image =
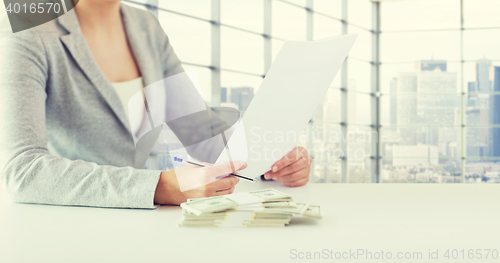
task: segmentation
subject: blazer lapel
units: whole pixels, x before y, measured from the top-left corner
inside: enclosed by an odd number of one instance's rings
[[[166,117],[165,105],[167,96],[165,88],[153,88],[151,85],[163,79],[164,78],[162,65],[158,61],[159,57],[155,47],[150,45],[151,41],[148,35],[144,31],[139,23],[136,22],[141,20],[133,15],[138,11],[133,10],[132,8],[122,4],[121,9],[123,21],[129,43],[142,76],[145,89],[144,97],[146,110],[148,111],[148,122],[152,128],[160,126],[165,121]]]
[[[148,45],[150,42],[148,36],[141,27],[141,25],[137,22],[139,19],[134,18],[134,14],[130,11],[131,7],[125,6],[121,3],[121,8],[122,16],[130,47],[131,47],[134,57],[141,73],[143,80],[144,87],[162,79],[163,79],[163,72],[158,63],[155,63],[156,59],[153,54],[157,54],[152,46]]]
[[[78,20],[74,10],[73,10],[58,18],[59,22],[69,33],[60,37],[61,41],[71,54],[74,59],[89,80],[105,100],[111,109],[126,129],[130,132],[130,127],[124,110],[125,110],[116,92],[107,78],[98,65],[91,52],[81,31]]]

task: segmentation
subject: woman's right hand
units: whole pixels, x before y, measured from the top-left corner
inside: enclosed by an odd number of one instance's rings
[[[233,172],[233,167],[229,164],[209,165],[205,167],[198,167],[190,165],[179,168],[174,170],[161,173],[154,197],[154,203],[159,204],[167,204],[178,205],[186,201],[191,198],[198,198],[214,196],[233,193],[235,185],[239,182],[239,178],[232,176],[226,176]],[[236,171],[246,168],[246,163],[237,161],[232,163]],[[216,179],[223,176],[227,177],[220,179]]]

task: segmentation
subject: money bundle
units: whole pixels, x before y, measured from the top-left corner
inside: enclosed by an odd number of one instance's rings
[[[204,227],[208,226],[221,227],[275,227],[288,225],[293,215],[300,215],[320,219],[322,218],[319,206],[302,203],[295,203],[292,196],[273,189],[264,189],[255,191],[218,196],[206,198],[190,199],[186,202],[181,204],[183,211],[183,215],[179,226],[194,226]]]

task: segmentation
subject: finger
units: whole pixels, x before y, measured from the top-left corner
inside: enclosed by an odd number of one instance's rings
[[[309,177],[301,179],[300,179],[296,181],[288,182],[284,182],[285,187],[286,186],[293,187],[297,187],[305,185],[308,182],[309,178]]]
[[[232,176],[228,176],[226,177],[211,183],[208,186],[211,191],[215,192],[229,189],[235,186],[239,181],[240,180],[236,177]]]
[[[303,157],[308,157],[307,151],[305,148],[301,147],[295,147],[295,148],[282,158],[273,165],[271,170],[272,172],[276,172],[293,163]]]
[[[236,162],[229,163],[222,164],[218,165],[214,165],[209,167],[205,167],[205,169],[207,169],[208,174],[213,175],[211,176],[217,177],[223,175],[229,174],[233,172],[233,168],[237,171],[246,168],[247,164],[245,162],[241,161],[234,161]]]
[[[271,171],[266,173],[265,176],[266,179],[273,179],[282,176],[294,173],[307,167],[308,165],[308,161],[304,158],[302,158],[297,161],[280,170],[277,172],[273,172]]]
[[[305,168],[304,169],[297,171],[293,173],[275,178],[274,179],[275,181],[286,182],[291,182],[302,179],[303,178],[308,177],[309,173],[309,169]]]
[[[221,192],[228,191],[232,189],[234,190],[235,188],[235,186],[232,187],[227,189],[222,189],[218,191],[215,192]]]
[[[273,179],[277,177],[289,174],[295,172],[304,168],[310,165],[312,161],[311,157],[307,155],[307,159],[306,157],[302,157],[297,161],[285,167],[277,172],[275,172],[269,171],[264,174],[264,178],[268,180]]]
[[[231,194],[233,193],[235,188],[234,187],[232,188],[216,192],[214,195],[214,196],[218,196],[222,195]]]

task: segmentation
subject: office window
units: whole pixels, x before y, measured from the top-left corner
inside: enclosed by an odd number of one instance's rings
[[[263,1],[234,0],[221,0],[221,23],[229,25],[239,28],[249,30],[254,32],[263,33],[263,27],[264,21],[263,14]]]
[[[474,61],[483,59],[492,60],[500,60],[500,52],[499,48],[500,42],[500,38],[498,37],[500,34],[500,25],[498,28],[479,30],[464,30],[463,36],[464,60],[470,61]]]
[[[221,67],[224,69],[229,69],[262,75],[264,74],[264,49],[262,36],[249,33],[235,29],[224,27],[221,27]]]
[[[381,120],[383,127],[381,131],[381,151],[382,159],[381,182],[454,183],[500,183],[499,173],[495,172],[500,162],[500,154],[495,139],[500,137],[496,126],[500,121],[495,110],[497,105],[495,79],[500,57],[497,48],[498,21],[489,12],[498,4],[494,1],[463,1],[463,13],[460,8],[460,1],[406,1],[382,3],[381,66]]]
[[[358,36],[354,45],[349,53],[349,57],[355,58],[361,60],[369,62],[371,59],[372,52],[371,48],[372,44],[372,33],[367,30],[369,29],[360,29],[359,27],[348,25],[348,34],[357,34]]]
[[[255,93],[262,82],[263,78],[259,76],[233,72],[222,70],[221,73],[221,106],[229,107],[237,109],[243,114],[246,110],[249,104],[253,98]]]
[[[345,156],[340,147],[342,139],[341,132],[341,127],[339,124],[331,123],[312,123],[306,130],[306,139],[312,141],[313,145],[312,149],[309,149],[310,156],[314,156],[314,164],[312,167],[311,181],[325,183],[338,183],[342,182],[342,158]],[[329,116],[333,121],[341,116],[336,116],[340,110],[340,106],[337,107],[338,104],[334,102],[330,102],[326,104],[328,108],[325,112],[331,116]],[[334,95],[340,95],[340,91],[339,93]]]
[[[371,163],[369,158],[364,158],[366,159],[354,160],[350,160],[348,163],[348,182],[351,183],[369,183],[371,182],[370,167]]]
[[[175,0],[141,0],[147,2],[152,5],[156,5],[160,8],[170,10],[182,14],[186,15],[200,18],[205,19],[210,19],[211,13],[211,0],[181,0],[183,1]]]
[[[371,65],[369,61],[364,61],[358,60],[352,57],[348,62],[348,84],[347,88],[349,92],[361,92],[367,94],[371,92]],[[371,105],[368,102],[367,106]],[[368,115],[370,114],[365,114]]]
[[[481,28],[500,27],[500,18],[497,11],[500,9],[500,2],[496,0],[464,0],[464,28]]]
[[[293,4],[301,7],[305,7],[306,5],[306,1],[308,0],[283,0],[281,1],[291,3]]]
[[[413,62],[417,60],[437,60],[441,59],[443,60],[460,61],[460,30],[454,30],[452,31],[434,31],[412,32],[386,32],[382,31],[381,38],[381,48],[380,53],[382,63],[395,62]]]
[[[349,24],[355,25],[359,27],[367,29],[371,28],[372,6],[370,2],[366,0],[350,0],[345,2],[347,5],[348,14],[348,18]]]
[[[327,183],[399,182],[414,183],[500,183],[500,84],[500,39],[500,20],[495,12],[500,8],[499,2],[495,0],[462,0],[416,0],[394,1],[344,0],[154,0],[124,1],[144,9],[147,2],[150,11],[158,14],[160,22],[186,69],[196,69],[201,83],[203,96],[211,106],[223,105],[240,109],[243,113],[259,87],[266,70],[286,40],[316,40],[336,35],[354,33],[358,34],[358,39],[347,59],[347,65],[339,71],[325,97],[316,110],[300,142],[314,158],[311,174],[311,181]],[[210,101],[214,95],[220,94],[221,101]]]
[[[314,18],[313,27],[313,36],[314,40],[318,40],[334,36],[342,34],[341,33],[341,23],[338,21],[329,17],[326,17],[321,15],[315,14],[313,18]]]
[[[341,16],[342,0],[314,0],[313,5],[314,12],[321,15],[325,15],[335,19],[340,20]]]
[[[381,3],[381,26],[383,31],[403,31],[449,29],[460,29],[460,0],[441,0],[437,1],[433,0],[408,0],[406,1],[398,1],[390,3],[387,2]],[[465,0],[471,2],[476,2],[473,5],[484,0]]]
[[[322,102],[318,107],[313,117],[313,120],[318,120],[316,121],[326,123],[333,124],[340,124],[341,120],[341,91],[337,88],[332,87],[328,89]]]
[[[372,181],[372,177],[371,173],[372,163],[371,158],[374,153],[372,149],[372,141],[376,140],[377,134],[373,132],[371,125],[373,124],[371,113],[373,109],[372,98],[372,85],[371,81],[372,67],[371,63],[372,59],[372,34],[371,30],[372,10],[372,2],[364,0],[357,0],[353,1],[343,1],[342,3],[347,5],[347,16],[342,18],[347,21],[343,25],[345,34],[357,34],[358,37],[348,56],[347,63],[347,71],[346,78],[342,84],[347,99],[343,104],[343,110],[347,118],[343,120],[341,125],[345,127],[342,131],[344,143],[341,147],[345,155],[345,159],[342,160],[344,167],[342,176],[343,178],[342,182],[355,183],[368,183]]]
[[[210,23],[184,16],[160,10],[158,14],[159,22],[169,38],[171,44],[180,60],[185,63],[191,63],[209,66],[211,62],[211,46]]]
[[[272,61],[276,57],[284,43],[284,41],[282,40],[277,39],[273,39],[271,40],[272,44]]]
[[[281,38],[287,40],[306,40],[306,12],[305,8],[292,5],[285,1],[272,1],[272,34],[274,37]]]

